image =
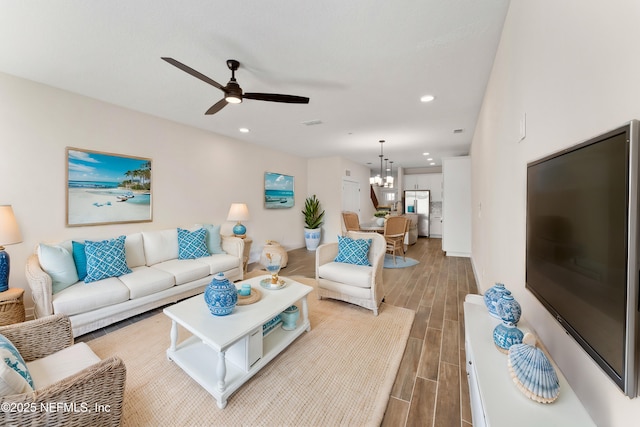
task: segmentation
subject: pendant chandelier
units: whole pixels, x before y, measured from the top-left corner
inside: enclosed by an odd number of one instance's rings
[[[384,158],[383,146],[385,142],[384,140],[380,140],[380,152],[379,156],[380,162],[380,173],[374,177],[370,177],[370,184],[375,186],[382,187],[393,188],[394,179],[392,175],[392,167],[393,161],[391,161],[391,168],[386,168],[387,164],[388,158]],[[385,162],[384,169],[383,168],[383,157]]]

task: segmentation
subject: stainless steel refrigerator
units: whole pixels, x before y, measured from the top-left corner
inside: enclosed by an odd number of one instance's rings
[[[429,237],[429,225],[430,195],[430,190],[408,190],[404,192],[404,213],[413,213],[418,215],[418,236]]]

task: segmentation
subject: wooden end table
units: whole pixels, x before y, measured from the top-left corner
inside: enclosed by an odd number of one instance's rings
[[[24,289],[20,288],[9,288],[9,289],[0,293],[0,326],[18,323],[25,321],[25,311],[23,299],[24,293]]]

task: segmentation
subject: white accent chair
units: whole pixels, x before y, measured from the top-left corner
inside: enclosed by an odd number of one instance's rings
[[[383,271],[384,257],[386,250],[386,242],[383,236],[377,233],[348,231],[345,236],[354,239],[372,239],[368,255],[371,266],[356,265],[336,262],[334,260],[338,253],[338,242],[328,243],[319,246],[316,251],[316,268],[317,294],[319,299],[328,298],[340,300],[361,306],[371,310],[377,316],[379,307],[384,297],[383,282]]]

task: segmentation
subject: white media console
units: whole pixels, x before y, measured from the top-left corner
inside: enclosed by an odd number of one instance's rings
[[[538,403],[526,397],[517,387],[512,379],[507,366],[507,355],[498,350],[493,341],[493,330],[501,321],[489,315],[481,295],[467,295],[464,305],[466,366],[470,393],[473,427],[501,427],[505,426],[532,427],[561,427],[586,427],[595,425],[560,371],[554,364],[560,385],[560,393],[557,400],[549,404]],[[522,318],[518,326],[525,333],[531,330]]]

